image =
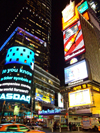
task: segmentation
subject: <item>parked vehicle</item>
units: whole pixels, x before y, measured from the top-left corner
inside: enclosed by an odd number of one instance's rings
[[[81,121],[82,129],[91,129],[97,131],[98,131],[98,129],[100,125],[98,119],[91,117],[92,118],[89,117],[85,117],[87,118],[83,118],[82,123]]]

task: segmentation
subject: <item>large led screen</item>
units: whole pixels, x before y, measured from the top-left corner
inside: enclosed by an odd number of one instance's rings
[[[82,31],[80,23],[80,21],[78,21],[69,27],[64,31],[63,32],[64,49],[64,57],[65,61],[67,61],[74,57],[79,56],[77,55],[81,54],[85,52],[85,47],[83,37]]]
[[[68,94],[69,98],[69,107],[74,107],[79,106],[88,105],[92,104],[92,100],[91,93],[90,89],[83,89],[85,90],[80,90],[73,92],[71,92]]]
[[[66,84],[77,81],[83,79],[88,78],[88,74],[87,65],[85,60],[83,60],[81,61],[76,63],[72,65],[65,68],[64,70],[65,80],[65,84]]]
[[[8,50],[4,67],[2,71],[2,74],[0,80],[0,101],[4,100],[9,101],[14,101],[19,102],[30,103],[31,96],[31,90],[33,82],[33,76],[34,52],[27,48],[18,46],[14,46],[16,47],[12,47]]]
[[[54,94],[52,94],[48,92],[46,92],[40,89],[36,88],[35,99],[35,100],[40,101],[42,101],[48,103],[54,104],[55,103],[55,99]]]

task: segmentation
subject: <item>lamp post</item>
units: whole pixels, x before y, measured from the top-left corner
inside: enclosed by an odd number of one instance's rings
[[[69,130],[69,115],[68,104],[68,100],[67,102],[67,116],[68,128],[68,132]]]

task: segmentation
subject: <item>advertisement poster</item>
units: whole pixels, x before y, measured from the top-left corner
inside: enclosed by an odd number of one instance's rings
[[[90,89],[85,89],[83,90],[79,90],[74,92],[70,92],[69,95],[69,107],[73,107],[87,105],[92,104],[91,94]]]
[[[85,47],[83,37],[82,31],[80,23],[80,21],[78,21],[72,25],[65,30],[64,29],[63,34],[64,48],[64,57],[65,61],[67,61],[74,57],[75,57],[85,52]]]
[[[86,63],[86,61],[84,60],[81,61],[76,63],[72,65],[65,68],[64,70],[65,80],[65,84],[66,84],[77,81],[83,79],[88,78],[88,73]]]
[[[49,93],[37,88],[36,87],[35,100],[41,101],[45,101],[43,102],[54,104],[54,94]]]

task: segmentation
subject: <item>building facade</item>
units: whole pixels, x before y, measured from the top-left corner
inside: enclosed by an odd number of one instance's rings
[[[72,2],[68,5],[65,8],[62,12],[62,25],[63,33],[64,53],[65,62],[64,73],[64,86],[61,87],[61,91],[60,91],[63,95],[66,102],[65,103],[69,116],[66,118],[68,119],[74,123],[78,125],[77,123],[78,122],[79,122],[79,126],[81,126],[81,121],[84,117],[85,115],[88,119],[88,115],[96,118],[97,115],[99,117],[100,112],[100,108],[97,102],[99,100],[100,92],[100,80],[99,76],[100,70],[99,72],[100,60],[100,51],[99,53],[100,41],[99,36],[100,32],[99,21],[95,13],[91,7],[89,6],[87,1],[81,1],[80,3],[75,6],[75,2]],[[65,15],[71,10],[69,9],[73,9],[70,16]],[[81,119],[77,122],[78,118],[80,115]],[[71,117],[76,118],[77,118],[75,121],[75,119],[71,119]]]
[[[35,39],[36,38],[30,45],[30,40],[27,39],[29,42],[28,46],[29,45],[32,47],[36,48],[38,50],[36,56],[40,56],[40,60],[37,61],[37,58],[35,63],[40,66],[44,69],[48,71],[49,71],[50,65],[50,54],[51,36],[51,1],[45,0],[47,1],[39,0],[25,0],[21,2],[20,1],[16,1],[11,6],[15,7],[13,11],[13,13],[15,16],[10,16],[9,14],[10,19],[13,20],[10,22],[8,27],[7,27],[5,31],[3,31],[1,37],[0,36],[1,41],[1,45],[0,43],[1,47],[2,45],[17,27],[20,27],[27,32],[28,32],[33,35],[35,35]],[[38,39],[42,40],[41,41],[38,45]],[[3,49],[6,49],[6,45],[5,48]],[[12,12],[10,13],[11,15],[12,13]],[[36,47],[33,47],[35,46],[36,44]],[[33,44],[34,46],[32,46]],[[11,18],[12,17],[12,19]]]

